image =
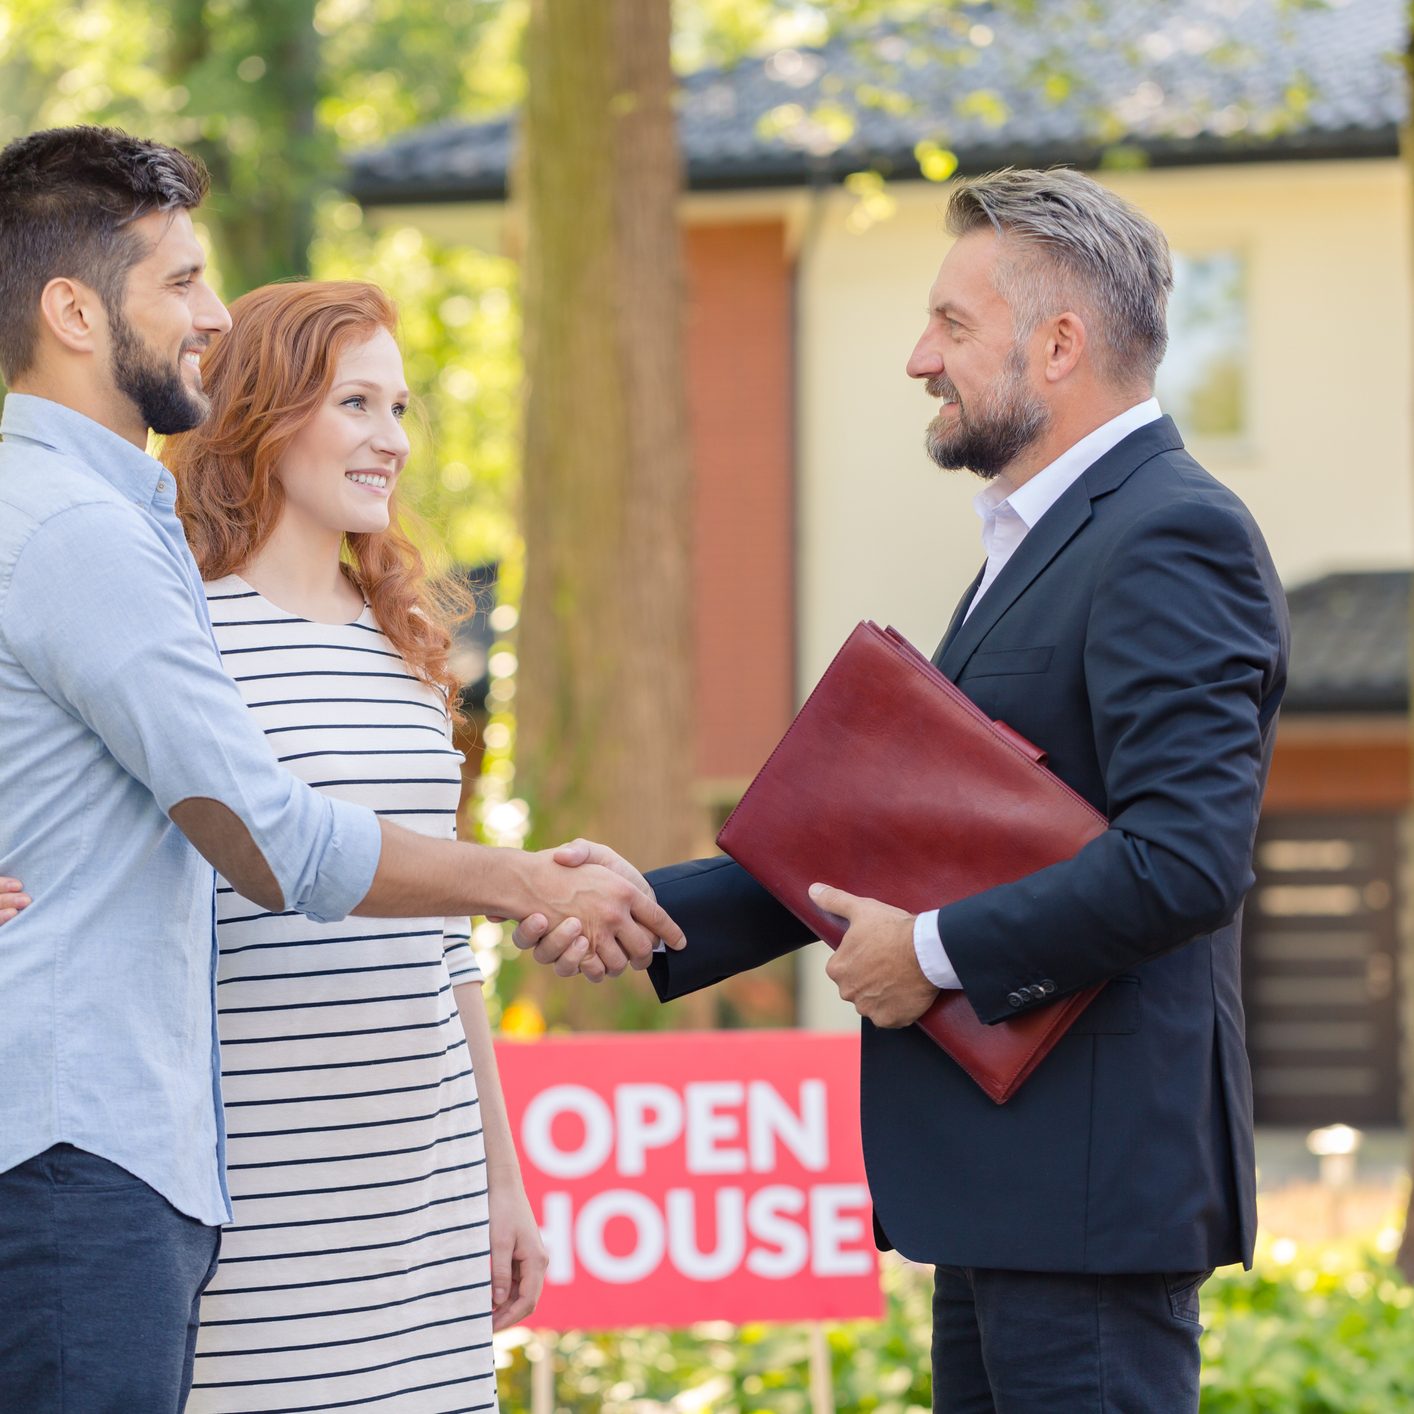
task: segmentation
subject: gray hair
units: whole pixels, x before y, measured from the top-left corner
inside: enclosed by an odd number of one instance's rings
[[[1017,339],[1025,338],[1043,321],[1072,308],[1090,319],[1101,374],[1119,386],[1141,382],[1150,389],[1167,344],[1166,308],[1174,277],[1167,241],[1157,226],[1137,209],[1082,173],[1070,169],[1022,170],[1009,168],[956,183],[946,212],[947,230],[956,237],[990,226],[1004,241],[1004,252],[995,269],[994,285],[1012,309]]]

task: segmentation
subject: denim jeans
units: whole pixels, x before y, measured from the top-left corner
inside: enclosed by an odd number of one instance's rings
[[[61,1143],[0,1175],[0,1388],[5,1408],[37,1414],[181,1414],[190,1388],[200,1296],[215,1270],[221,1231],[181,1214],[149,1186],[107,1159]]]
[[[935,1270],[933,1360],[934,1414],[1197,1414],[1199,1407],[1199,1289],[1211,1272],[1132,1275],[1083,1275],[940,1267]]]

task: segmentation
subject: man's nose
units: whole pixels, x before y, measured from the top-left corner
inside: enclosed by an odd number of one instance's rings
[[[944,363],[940,351],[932,347],[926,336],[917,343],[906,364],[907,375],[914,379],[925,379],[933,377],[944,371]]]
[[[204,287],[205,298],[198,309],[195,321],[196,327],[204,332],[214,334],[223,334],[230,331],[232,322],[229,312],[223,303],[209,287]]]

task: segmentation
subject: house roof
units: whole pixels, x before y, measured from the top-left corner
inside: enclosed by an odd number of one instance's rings
[[[918,177],[917,144],[935,141],[958,155],[963,173],[1009,164],[1095,166],[1115,147],[1134,149],[1153,165],[1185,165],[1238,160],[1395,155],[1408,89],[1397,56],[1406,44],[1405,0],[1328,0],[1320,7],[1283,0],[1134,0],[1113,7],[1103,39],[1066,14],[1085,10],[1079,0],[1049,0],[1046,24],[1025,23],[984,3],[967,9],[963,31],[942,47],[938,21],[881,28],[816,49],[786,49],[684,78],[680,98],[680,131],[690,189],[703,190],[810,184],[873,166],[894,177]],[[514,125],[504,119],[421,129],[351,159],[349,191],[366,205],[502,199]],[[834,103],[854,113],[855,132],[838,145],[814,114],[821,103]],[[1070,81],[1068,93],[1046,85],[1058,65]]]
[[[1405,712],[1409,706],[1409,640],[1411,571],[1337,572],[1288,592],[1292,624],[1291,668],[1283,708],[1285,712],[1338,713]]]

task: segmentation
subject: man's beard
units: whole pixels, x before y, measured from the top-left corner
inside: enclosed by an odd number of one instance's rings
[[[184,381],[180,365],[166,365],[141,338],[119,311],[112,311],[109,316],[112,339],[111,365],[114,382],[119,390],[133,401],[147,427],[161,435],[186,432],[202,424],[210,410],[210,401],[205,395],[190,388]]]
[[[950,420],[941,413],[930,422],[925,442],[929,456],[943,469],[968,469],[984,480],[994,479],[1045,432],[1052,418],[1048,407],[1027,387],[1024,354],[1018,346],[1007,354],[1001,378],[993,388],[975,400],[972,412],[963,404],[954,383],[943,373],[929,379],[925,386],[929,396],[957,404],[957,411]]]

